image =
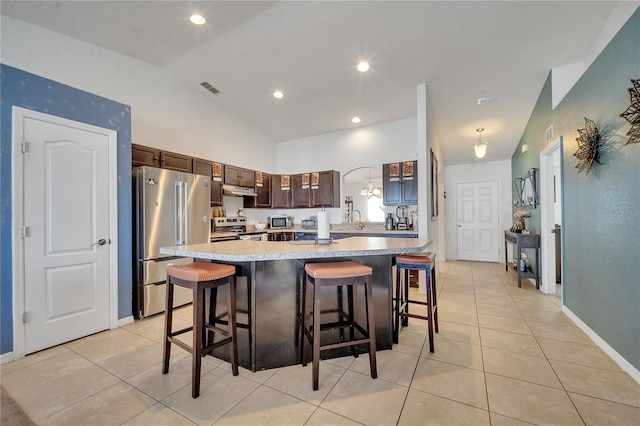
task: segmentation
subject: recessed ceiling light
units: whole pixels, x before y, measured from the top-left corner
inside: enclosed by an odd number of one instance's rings
[[[363,72],[364,72],[368,71],[370,67],[368,63],[366,62],[360,62],[357,66],[358,71]]]
[[[357,124],[361,122],[361,119],[358,117],[353,117],[351,121],[353,122],[351,123]]]
[[[206,23],[206,19],[202,16],[197,14],[195,14],[190,17],[190,20],[193,24],[198,25],[202,25]]]
[[[278,91],[273,92],[273,96],[278,99],[282,99],[284,96],[283,92],[278,90]]]

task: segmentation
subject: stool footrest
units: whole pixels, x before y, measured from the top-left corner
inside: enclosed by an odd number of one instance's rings
[[[361,344],[370,344],[371,340],[370,338],[366,338],[362,339],[357,339],[352,341],[340,342],[330,344],[320,345],[320,350],[326,350],[339,348],[344,347],[348,347],[355,346]]]

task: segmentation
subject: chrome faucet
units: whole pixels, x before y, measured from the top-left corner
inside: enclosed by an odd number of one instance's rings
[[[354,215],[357,211],[358,215],[358,219],[356,227],[360,230],[364,229],[364,224],[362,221],[361,213],[359,210],[355,209],[356,210],[353,210]],[[354,219],[355,221],[355,218]]]

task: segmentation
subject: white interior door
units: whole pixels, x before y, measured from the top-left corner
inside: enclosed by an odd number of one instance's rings
[[[541,231],[541,292],[548,294],[556,294],[556,266],[556,255],[561,257],[561,253],[556,253],[556,234],[552,232],[556,225],[562,225],[562,201],[561,154],[562,135],[549,144],[540,154],[540,197]]]
[[[498,211],[499,200],[498,187],[498,182],[494,181],[483,182],[463,183],[457,184],[457,222],[458,260],[465,260],[499,262],[500,227]]]
[[[22,155],[23,167],[23,209],[24,315],[24,350],[26,354],[110,328],[110,287],[113,274],[110,227],[110,138],[115,137],[115,132],[95,128],[82,124],[43,115],[24,116],[17,124],[25,142]]]

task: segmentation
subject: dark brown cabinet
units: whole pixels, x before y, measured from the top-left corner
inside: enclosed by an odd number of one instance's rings
[[[214,173],[214,165],[218,165],[215,169],[218,175],[221,168],[219,163],[214,163],[210,161],[196,158],[194,158],[192,167],[193,173],[207,176],[211,179],[210,183],[211,193],[211,206],[219,206],[223,205],[223,195],[222,180],[221,176],[216,176]]]
[[[311,207],[340,207],[340,173],[336,171],[323,171],[318,173],[318,181],[316,186],[312,173],[311,190],[311,197],[310,201]]]
[[[244,208],[269,208],[272,206],[271,193],[271,176],[272,175],[256,171],[255,176],[256,181],[255,186],[256,197],[244,197]]]
[[[245,169],[238,167],[230,165],[224,165],[224,183],[230,185],[253,188],[255,184],[254,170]]]
[[[176,153],[165,151],[160,151],[160,160],[161,168],[180,171],[190,173],[193,171],[192,166],[192,157]]]
[[[291,208],[291,175],[271,175],[271,208]]]
[[[160,167],[160,150],[140,145],[132,144],[131,148],[132,162],[132,167],[145,166]]]
[[[340,204],[340,173],[336,171],[323,171],[319,172],[305,173],[291,176],[291,207],[296,208],[319,207],[338,207]]]
[[[294,240],[294,233],[292,232],[270,232],[267,237],[268,241],[290,241]]]
[[[417,161],[402,162],[383,164],[383,204],[388,206],[401,205],[417,205],[418,201]]]
[[[310,174],[308,173],[301,174],[291,175],[291,208],[305,208],[310,207]]]

